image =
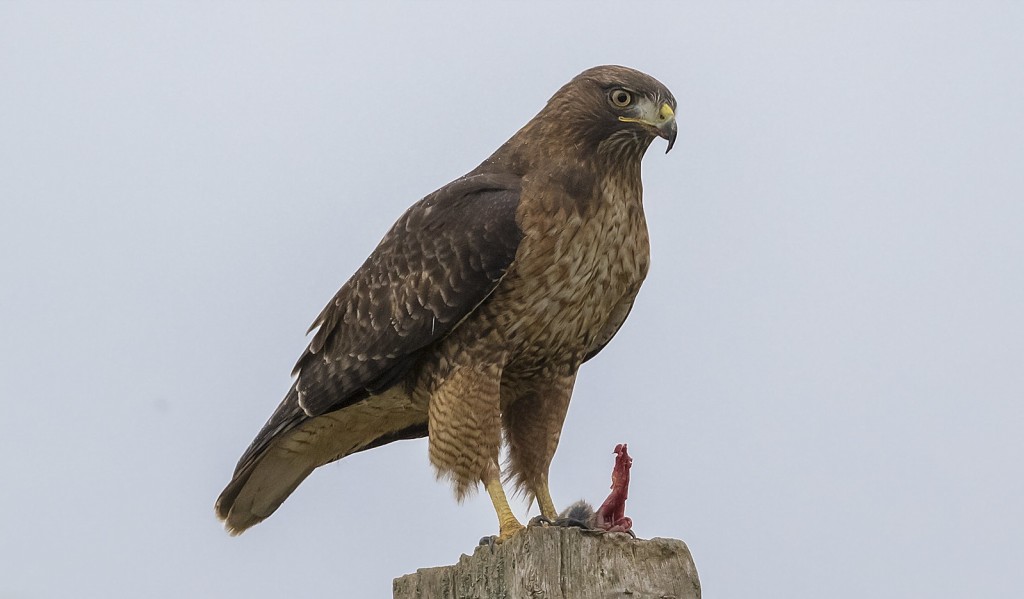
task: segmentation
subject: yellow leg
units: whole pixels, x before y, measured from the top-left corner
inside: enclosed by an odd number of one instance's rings
[[[485,487],[491,499],[499,520],[499,534],[496,542],[501,542],[506,540],[524,528],[512,512],[503,489],[500,482],[500,477],[496,475],[491,475],[484,481]]]
[[[535,490],[535,494],[542,516],[553,522],[559,517],[551,498],[546,478],[540,482]]]

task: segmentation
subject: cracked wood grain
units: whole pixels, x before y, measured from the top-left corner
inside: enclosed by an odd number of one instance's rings
[[[683,541],[668,538],[635,539],[625,534],[596,534],[572,528],[532,527],[495,548],[493,553],[486,547],[478,547],[472,556],[463,555],[455,565],[422,569],[393,580],[393,599],[699,599],[701,595],[699,579],[689,550]]]

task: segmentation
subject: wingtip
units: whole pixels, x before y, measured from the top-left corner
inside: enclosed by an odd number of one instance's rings
[[[234,537],[239,536],[257,522],[247,523],[238,523],[230,510],[225,513],[219,501],[215,506],[215,514],[217,518],[222,524],[225,531],[229,536]]]
[[[235,486],[235,479],[228,485],[218,498],[214,506],[215,517],[222,523],[225,530],[232,537],[238,536],[252,525],[242,525],[237,522],[237,515],[233,513],[234,504],[239,490]]]

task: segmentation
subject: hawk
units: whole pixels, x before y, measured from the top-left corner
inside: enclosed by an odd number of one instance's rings
[[[605,347],[623,324],[649,268],[649,242],[642,202],[641,160],[655,136],[667,139],[669,151],[676,137],[675,99],[667,88],[649,75],[622,66],[599,66],[582,72],[557,91],[539,113],[478,167],[411,205],[315,320],[309,330],[316,331],[293,371],[294,384],[239,461],[232,478],[216,502],[216,513],[231,534],[238,534],[269,517],[314,469],[352,454],[399,440],[429,436],[429,459],[440,478],[449,478],[459,500],[482,482],[493,503],[499,522],[499,542],[524,528],[508,506],[498,457],[503,441],[508,449],[505,477],[539,505],[542,516],[554,521],[558,515],[549,493],[548,476],[579,367]]]

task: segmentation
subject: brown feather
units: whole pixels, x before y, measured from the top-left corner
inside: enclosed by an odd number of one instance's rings
[[[503,431],[509,447],[508,473],[530,494],[546,493],[547,477],[579,366],[603,348],[624,322],[649,267],[649,240],[643,211],[640,161],[655,135],[674,140],[674,119],[669,133],[635,117],[639,106],[671,107],[660,112],[671,117],[677,104],[669,91],[652,77],[625,67],[605,66],[585,71],[557,91],[541,112],[472,172],[419,201],[406,212],[313,323],[316,333],[295,367],[295,385],[240,460],[233,479],[218,500],[217,513],[235,534],[269,516],[314,468],[357,451],[430,433],[430,459],[440,476],[450,479],[460,498],[482,480],[495,480]],[[622,109],[611,102],[613,90],[627,90],[637,102]]]

